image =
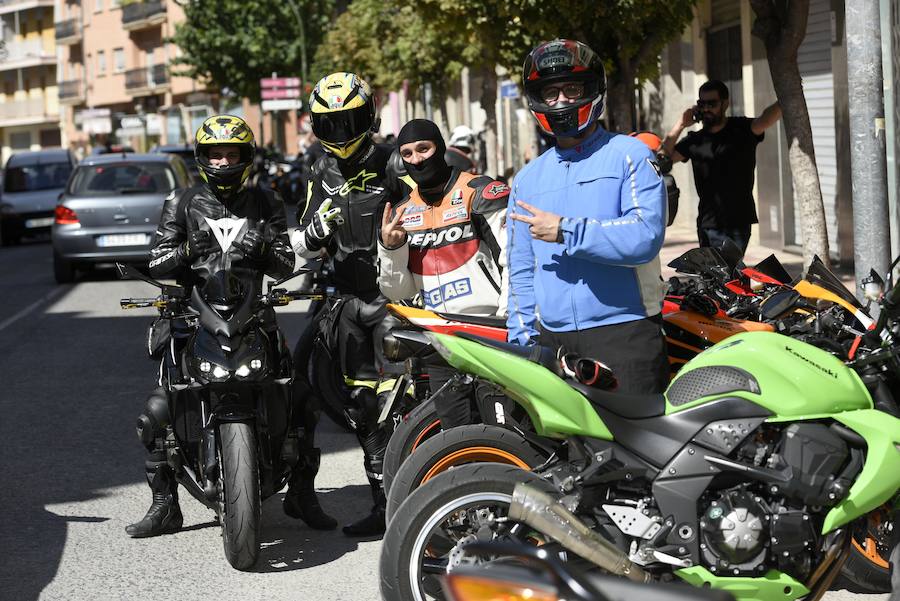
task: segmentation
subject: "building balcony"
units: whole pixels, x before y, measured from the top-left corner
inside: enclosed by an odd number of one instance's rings
[[[82,29],[80,19],[76,18],[72,18],[67,20],[55,23],[55,36],[57,44],[64,45],[76,44],[82,40]]]
[[[59,116],[49,114],[47,110],[47,103],[45,98],[39,97],[8,101],[0,104],[0,126],[8,126],[40,123],[56,120]]]
[[[60,103],[65,104],[77,104],[85,102],[85,95],[83,83],[80,79],[63,81],[58,83],[58,95]]]
[[[165,22],[167,18],[166,7],[163,0],[146,0],[122,5],[122,26],[125,31],[135,31],[157,26]]]
[[[0,55],[0,71],[4,71],[43,65],[56,65],[56,57],[54,49],[45,49],[41,40],[31,40],[25,41],[13,39],[4,41]]]
[[[142,68],[132,69],[125,72],[125,87],[127,92],[133,96],[142,96],[164,92],[170,86],[168,73],[164,64],[160,64],[149,68]]]
[[[0,14],[5,14],[22,11],[39,7],[54,7],[54,0],[0,0]]]

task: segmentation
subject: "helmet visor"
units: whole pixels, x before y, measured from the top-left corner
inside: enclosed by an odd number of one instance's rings
[[[316,112],[311,113],[313,130],[317,137],[333,144],[344,144],[352,141],[372,128],[374,122],[371,106],[365,105],[352,109],[318,113]]]

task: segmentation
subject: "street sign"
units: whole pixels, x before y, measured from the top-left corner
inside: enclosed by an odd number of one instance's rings
[[[520,97],[518,87],[516,83],[512,81],[505,81],[501,82],[500,89],[500,95],[502,98],[506,98],[515,99]]]
[[[274,77],[272,78],[260,78],[260,88],[300,88],[300,79],[297,77]]]
[[[300,110],[302,107],[302,103],[300,99],[296,98],[288,98],[284,99],[263,100],[261,104],[262,110],[266,112],[274,111],[293,110]]]
[[[300,98],[301,93],[299,88],[273,89],[265,88],[261,88],[261,98],[264,100],[270,100],[290,98]]]

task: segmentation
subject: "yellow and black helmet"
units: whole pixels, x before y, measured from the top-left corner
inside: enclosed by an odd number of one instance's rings
[[[317,83],[310,97],[309,104],[313,131],[325,149],[340,159],[347,159],[364,146],[366,141],[370,139],[376,124],[376,105],[370,85],[354,73],[340,72],[326,76]]]
[[[255,153],[255,139],[252,130],[243,119],[230,115],[215,115],[206,119],[198,129],[195,135],[195,156],[201,178],[208,183],[215,193],[228,196],[239,190],[249,176]],[[214,167],[209,164],[209,149],[218,146],[232,146],[240,149],[240,161],[236,164],[223,167]]]

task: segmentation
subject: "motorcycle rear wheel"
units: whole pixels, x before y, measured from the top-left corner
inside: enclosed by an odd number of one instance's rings
[[[222,514],[223,544],[226,557],[231,566],[239,570],[246,570],[252,567],[258,559],[260,551],[259,536],[261,517],[261,506],[257,448],[252,424],[240,422],[226,422],[219,425],[219,439],[222,470]]]
[[[466,464],[479,463],[493,463],[510,465],[527,471],[545,462],[546,458],[537,451],[518,433],[501,427],[476,424],[453,428],[438,433],[426,441],[399,467],[389,492],[386,507],[386,516],[389,521],[407,497],[415,490],[440,474]]]
[[[389,493],[393,480],[401,466],[412,453],[427,440],[441,432],[441,424],[433,402],[425,401],[416,407],[406,415],[392,433],[385,452],[383,471],[383,482],[385,493]]]
[[[343,429],[349,432],[354,431],[344,413],[344,408],[350,405],[350,391],[344,383],[343,373],[341,373],[340,362],[337,358],[333,358],[317,344],[312,352],[310,381],[317,391],[322,401],[322,408],[326,415],[336,424]]]

